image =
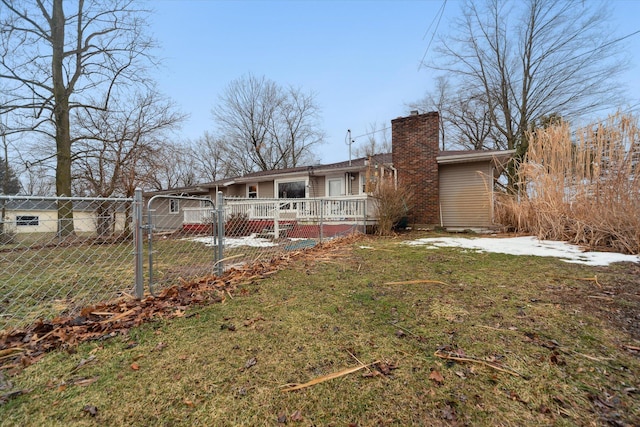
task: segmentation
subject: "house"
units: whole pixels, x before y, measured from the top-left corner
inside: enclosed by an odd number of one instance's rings
[[[8,229],[20,234],[25,233],[56,233],[58,229],[58,222],[57,203],[54,198],[42,198],[26,196],[14,196],[6,200],[0,199],[0,205],[5,213],[4,224]],[[104,234],[111,234],[115,232],[122,232],[125,228],[127,213],[123,203],[113,203],[88,200],[75,200],[73,204],[74,208],[73,212],[74,230],[79,233],[93,233],[100,232]]]
[[[411,225],[419,227],[441,226],[449,229],[484,228],[494,227],[493,214],[493,181],[500,174],[502,166],[513,156],[513,151],[439,151],[439,116],[437,112],[421,114],[414,112],[410,115],[392,120],[392,152],[330,164],[298,167],[280,170],[262,171],[209,183],[148,193],[147,197],[161,197],[153,210],[159,214],[156,228],[188,227],[202,221],[190,214],[212,208],[203,206],[206,202],[175,198],[170,195],[198,196],[215,200],[218,192],[231,199],[229,205],[252,204],[251,216],[256,220],[268,221],[276,212],[280,220],[299,220],[309,216],[318,216],[318,208],[312,208],[311,202],[323,202],[322,211],[326,220],[338,222],[346,216],[363,217],[368,224],[375,223],[374,203],[361,203],[369,200],[376,183],[383,178],[393,179],[400,186],[409,187],[414,195],[413,208],[409,213],[408,219]],[[259,209],[259,203],[278,203],[278,209]]]

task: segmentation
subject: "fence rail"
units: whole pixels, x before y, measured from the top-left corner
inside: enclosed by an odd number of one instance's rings
[[[356,232],[364,232],[370,216],[365,199],[240,199],[219,197],[215,202],[207,198],[176,196],[158,196],[143,202],[141,190],[132,198],[66,198],[23,196],[0,196],[0,329],[25,326],[39,319],[50,319],[57,316],[76,316],[82,308],[126,294],[142,297],[144,291],[154,291],[198,277],[221,274],[224,269],[235,265],[270,259],[284,252],[312,247],[324,239]],[[58,207],[71,204],[74,218],[58,218]]]

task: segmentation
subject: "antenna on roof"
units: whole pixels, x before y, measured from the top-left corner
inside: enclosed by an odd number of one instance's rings
[[[347,134],[345,138],[345,142],[349,147],[349,166],[351,166],[351,161],[352,157],[351,152],[351,148],[352,144],[356,141],[351,138],[351,131],[349,128],[347,131]]]

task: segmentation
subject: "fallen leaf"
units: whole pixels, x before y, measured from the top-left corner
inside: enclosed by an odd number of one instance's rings
[[[186,399],[184,399],[185,406],[186,405],[190,407],[194,407],[194,405],[193,401]]]
[[[282,413],[278,415],[277,419],[277,423],[281,423],[285,424],[287,423],[287,419],[286,414]]]
[[[442,418],[451,421],[455,420],[455,410],[449,405],[447,405],[441,410],[442,414]]]
[[[130,366],[132,370],[137,371],[141,368],[140,367],[137,363],[132,363]]]
[[[428,378],[440,384],[444,382],[444,378],[440,372],[436,370],[433,370]]]
[[[83,407],[83,411],[87,413],[91,416],[94,417],[96,416],[98,412],[98,408],[96,406],[92,405],[86,405]]]
[[[258,321],[265,321],[264,317],[260,316],[258,316],[258,317],[246,320],[243,324],[246,327],[250,326]]]
[[[257,360],[254,356],[253,358],[249,359],[245,364],[244,368],[247,369],[257,364]]]
[[[375,365],[378,370],[378,371],[386,376],[390,375],[392,370],[397,369],[397,365],[396,365],[392,363],[386,363],[382,362]]]
[[[291,414],[290,419],[293,421],[303,421],[303,418],[300,410],[298,410]]]
[[[167,343],[161,342],[157,344],[152,351],[161,351],[167,347],[169,345],[165,344]]]

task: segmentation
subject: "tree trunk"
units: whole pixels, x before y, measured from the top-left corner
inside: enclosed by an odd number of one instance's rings
[[[54,116],[56,131],[56,158],[57,162],[56,173],[56,195],[70,197],[71,193],[71,145],[69,111],[69,95],[64,82],[63,62],[65,35],[65,19],[63,9],[63,0],[54,0],[51,23],[52,45],[53,49],[52,56],[52,74],[55,104]],[[65,238],[74,234],[73,211],[72,201],[58,201],[58,237]]]

